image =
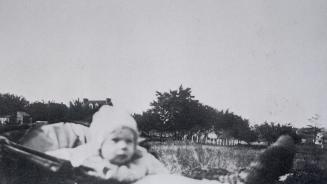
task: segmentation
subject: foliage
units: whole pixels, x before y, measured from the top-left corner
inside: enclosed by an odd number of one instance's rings
[[[153,129],[155,129],[159,130],[157,124],[160,124],[160,120],[159,116],[152,111],[148,110],[150,111],[143,112],[142,114],[133,114],[133,116],[138,123],[138,127],[139,129],[144,131],[147,132]]]
[[[7,94],[0,94],[0,116],[6,115],[10,115],[14,114],[18,111],[24,111],[28,105],[29,103],[25,98],[21,96],[17,96],[13,94],[5,93]]]
[[[162,92],[156,92],[157,99],[150,104],[153,114],[156,114],[159,118],[158,124],[161,130],[165,130],[170,131],[175,130],[180,131],[185,129],[188,127],[192,127],[194,123],[194,119],[190,118],[195,110],[200,105],[197,100],[194,100],[194,96],[191,95],[191,89],[189,88],[184,89],[181,85],[178,90],[174,90],[169,92],[160,93]]]
[[[277,140],[277,139],[280,135],[287,134],[293,136],[295,139],[296,135],[296,129],[291,126],[290,124],[286,125],[282,125],[278,123],[276,124],[272,122],[270,123],[264,122],[266,123],[264,123],[260,125],[255,125],[255,130],[257,133],[260,139],[268,142],[268,144],[270,144]]]
[[[71,101],[69,107],[62,103],[48,102],[47,103],[43,102],[35,102],[30,104],[27,108],[27,112],[30,113],[33,118],[34,121],[47,121],[51,123],[65,121],[85,121],[90,122],[91,118],[93,114],[97,109],[92,109],[88,106],[83,105],[83,103],[78,99],[76,100]]]
[[[70,102],[66,119],[69,121],[83,121],[89,123],[92,121],[92,115],[101,107],[95,108],[91,108],[88,106],[83,104],[83,102],[78,99]]]
[[[148,132],[152,129],[162,133],[167,132],[173,133],[175,140],[180,140],[183,135],[197,132],[214,131],[221,136],[225,138],[230,138],[230,137],[250,143],[258,139],[258,137],[272,143],[281,133],[290,133],[295,135],[294,129],[289,125],[283,125],[271,123],[269,125],[267,122],[261,125],[256,125],[253,129],[249,125],[249,121],[229,111],[228,109],[219,111],[214,108],[199,102],[192,94],[191,88],[185,88],[181,85],[177,90],[171,90],[168,92],[156,92],[156,99],[150,103],[150,109],[140,114],[133,115],[137,122],[140,129],[144,132]],[[91,108],[78,99],[70,102],[68,108],[64,103],[46,102],[36,102],[30,103],[23,97],[10,94],[0,94],[0,115],[12,115],[18,111],[26,111],[31,115],[34,121],[48,121],[51,123],[61,121],[76,121],[91,122],[92,116],[99,108]],[[319,117],[315,116],[312,119],[315,123]]]
[[[218,111],[217,109],[201,103],[191,94],[191,88],[185,88],[181,85],[177,90],[171,90],[168,92],[156,92],[156,99],[150,104],[151,108],[141,114],[133,114],[141,130],[144,131],[156,130],[160,132],[173,132],[175,139],[180,139],[183,134],[193,132],[213,130],[217,132],[220,130],[224,130],[225,135],[228,137],[233,137],[240,140],[243,140],[249,143],[257,139],[257,135],[249,126],[249,121],[239,116],[234,114],[228,110],[224,111]]]
[[[28,113],[32,116],[33,121],[47,121],[51,123],[65,121],[81,121],[90,122],[92,118],[93,113],[99,109],[97,108],[90,108],[89,106],[85,106],[79,99],[71,101],[68,108],[64,103],[58,103],[50,101],[46,102],[42,101],[38,101],[31,103],[21,96],[14,95],[9,93],[3,94],[0,93],[0,116],[4,116],[8,115],[14,117],[17,111],[24,111]]]
[[[54,122],[65,121],[65,118],[68,112],[68,109],[66,105],[62,103],[61,104],[48,101],[50,102],[44,103],[46,102],[35,102],[30,104],[26,109],[28,113],[32,116],[34,121],[43,121]]]

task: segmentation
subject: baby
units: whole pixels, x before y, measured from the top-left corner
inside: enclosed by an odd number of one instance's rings
[[[125,112],[121,111],[114,107],[108,106],[104,106],[94,115],[90,130],[91,140],[84,145],[74,148],[68,148],[47,152],[49,154],[61,158],[69,160],[75,168],[82,165],[94,169],[87,174],[106,180],[113,180],[126,183],[130,183],[139,180],[145,176],[153,174],[157,174],[168,173],[168,170],[153,156],[142,147],[138,146],[139,134],[136,123],[132,116]]]

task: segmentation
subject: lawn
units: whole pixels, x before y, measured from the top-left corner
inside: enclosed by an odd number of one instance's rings
[[[151,142],[151,150],[155,152],[159,158],[172,173],[181,174],[195,178],[216,178],[202,173],[204,172],[214,176],[215,174],[222,175],[227,174],[248,166],[263,150],[255,147],[237,146],[230,147],[194,144],[179,142],[166,142],[162,143],[158,142]],[[323,150],[313,145],[298,145],[293,168],[289,176],[282,182],[277,182],[280,184],[320,184],[327,183],[327,149]]]
[[[157,154],[159,158],[172,173],[176,173],[180,174],[189,175],[191,174],[193,170],[200,169],[204,170],[217,169],[225,170],[231,172],[235,171],[241,168],[247,167],[256,157],[263,149],[255,149],[248,147],[239,147],[235,146],[231,147],[221,146],[204,145],[198,144],[187,144],[179,142],[175,142],[163,143],[156,142],[151,144],[151,149]]]

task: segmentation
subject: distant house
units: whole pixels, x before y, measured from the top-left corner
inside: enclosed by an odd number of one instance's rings
[[[321,131],[323,132],[319,132],[316,137],[316,141],[315,144],[320,145],[323,149],[327,144],[327,132],[325,131]]]
[[[9,115],[5,115],[7,116],[0,116],[0,125],[5,125],[10,122],[10,117],[12,116]]]
[[[297,134],[301,136],[302,140],[302,143],[309,143],[316,144],[320,145],[327,144],[327,132],[323,129],[319,129],[315,127],[304,127],[306,128],[302,128],[298,130],[297,129]]]
[[[32,123],[32,119],[30,115],[28,113],[21,111],[17,111],[16,116],[16,123],[22,125],[20,124],[27,123]]]
[[[307,127],[299,129],[298,129],[296,133],[299,135],[300,135],[301,139],[301,142],[304,143],[314,143],[315,135],[318,133],[315,133],[315,131],[314,127]]]
[[[104,99],[106,100],[90,100],[86,98],[83,99],[83,104],[84,106],[88,106],[89,108],[94,109],[98,108],[103,105],[108,105],[112,106],[113,105],[111,99],[109,98]]]
[[[12,124],[16,124],[21,125],[25,123],[30,123],[32,122],[32,118],[31,117],[28,113],[22,111],[18,111],[17,110],[16,115],[9,115],[1,116],[0,119],[0,124],[3,125]]]

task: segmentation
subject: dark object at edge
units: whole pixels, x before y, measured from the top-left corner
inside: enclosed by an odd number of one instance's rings
[[[73,168],[69,161],[61,159],[48,155],[44,153],[33,150],[11,142],[8,143],[4,141],[0,141],[0,184],[19,184],[23,183],[30,184],[68,184],[85,183],[93,180],[93,177],[87,175],[86,172],[91,168],[83,167]]]

